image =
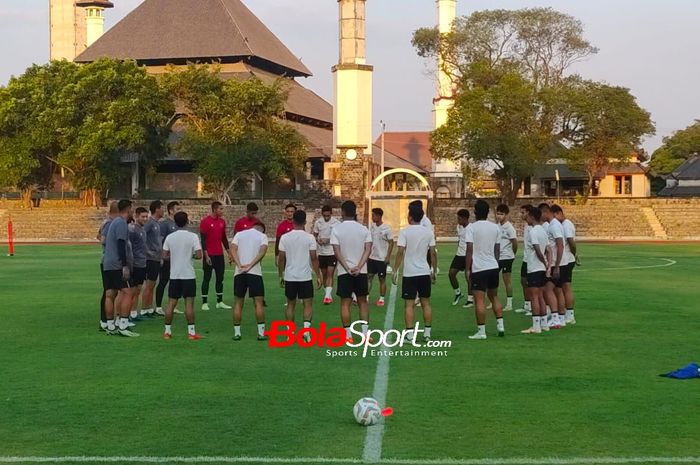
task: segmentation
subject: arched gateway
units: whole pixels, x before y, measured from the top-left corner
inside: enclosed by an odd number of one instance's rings
[[[397,168],[383,172],[373,180],[366,194],[370,210],[379,207],[384,211],[384,221],[390,225],[396,236],[401,228],[405,227],[408,223],[407,217],[408,205],[411,201],[422,200],[426,213],[430,217],[432,205],[433,193],[427,179],[419,173],[413,170],[401,168]]]

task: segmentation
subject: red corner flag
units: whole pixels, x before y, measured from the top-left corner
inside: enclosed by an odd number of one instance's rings
[[[8,227],[8,256],[12,257],[13,255],[14,257],[14,248],[13,229],[13,225],[11,215],[8,220],[7,229]]]

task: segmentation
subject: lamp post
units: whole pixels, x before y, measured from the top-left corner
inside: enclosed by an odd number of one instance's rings
[[[384,174],[385,168],[385,138],[386,124],[380,119],[381,135],[381,141],[380,172],[380,176]],[[381,184],[381,191],[385,191],[385,181],[382,177]]]

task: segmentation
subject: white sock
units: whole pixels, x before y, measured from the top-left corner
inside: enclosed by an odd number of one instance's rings
[[[129,326],[128,323],[129,323],[128,318],[120,318],[119,321],[119,329],[122,330],[127,330]]]
[[[141,309],[140,311],[140,315],[148,315],[149,313],[149,309]]]
[[[469,302],[474,302],[474,299],[472,295],[468,295],[467,300]]]
[[[512,307],[512,299],[514,298],[510,297],[507,297],[507,307]]]
[[[526,300],[524,303],[524,309],[527,311],[531,311],[531,302]]]
[[[346,337],[346,339],[348,339],[352,337],[351,330],[350,332],[350,327],[345,327]]]
[[[171,335],[172,333],[172,326],[167,324],[166,323],[164,332]]]
[[[504,332],[504,322],[503,318],[497,318],[497,331],[502,332]]]
[[[368,331],[368,325],[366,324],[362,324],[361,327],[363,335],[366,335]]]
[[[241,334],[240,325],[234,325],[234,335],[237,336],[241,336]]]
[[[188,335],[195,335],[195,325],[193,324],[188,324],[187,329],[188,327]]]
[[[552,314],[551,310],[549,306],[546,306],[546,317],[549,319],[550,318]]]
[[[431,326],[425,326],[424,331],[424,337],[431,337]]]
[[[265,323],[258,323],[257,326],[258,330],[258,334],[260,337],[264,337],[265,327]]]
[[[412,341],[413,337],[413,332],[415,332],[411,329],[410,329],[406,331],[405,341]]]
[[[107,329],[110,331],[114,331],[115,329],[115,320],[113,319],[107,321]]]
[[[477,334],[481,335],[485,335],[486,333],[486,325],[478,325],[478,327]]]
[[[571,309],[567,309],[566,311],[566,315],[568,319],[574,318],[574,310],[573,308]]]
[[[538,330],[542,329],[541,328],[541,320],[539,316],[533,316],[533,329]]]
[[[104,321],[100,321],[100,327],[103,329],[107,329],[108,327],[108,323]]]
[[[457,295],[461,295],[461,289],[458,288],[454,290],[456,296]]]
[[[303,327],[306,328],[310,328],[311,326],[311,321],[304,321],[303,323]]]
[[[379,299],[379,301],[384,302],[385,298],[384,296],[380,296]]]
[[[138,311],[131,311],[130,314],[130,318],[137,318],[138,316]]]
[[[330,287],[326,287],[325,290],[325,298],[331,298],[332,296],[332,292],[333,288],[332,286]]]

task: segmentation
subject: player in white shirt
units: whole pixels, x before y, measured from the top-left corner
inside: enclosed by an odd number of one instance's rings
[[[323,301],[323,305],[330,305],[333,301],[332,295],[334,274],[337,265],[337,261],[330,240],[332,228],[341,222],[336,218],[332,217],[332,208],[329,204],[322,207],[322,217],[316,220],[312,228],[312,232],[316,239],[318,246],[317,250],[320,268],[323,274],[323,281],[325,288],[325,293]]]
[[[235,303],[233,311],[234,329],[233,340],[237,341],[241,340],[241,331],[240,327],[243,307],[245,301],[246,293],[254,300],[255,311],[258,333],[257,339],[262,342],[268,339],[265,332],[264,297],[265,293],[262,275],[261,262],[268,249],[269,240],[265,232],[265,225],[259,221],[250,229],[240,231],[234,236],[230,250],[230,261],[236,265],[234,280],[234,289]]]
[[[341,300],[341,320],[346,332],[347,339],[351,341],[350,323],[353,294],[356,296],[360,319],[369,323],[367,263],[372,247],[372,240],[370,232],[366,227],[356,221],[356,204],[352,201],[346,201],[341,205],[342,223],[333,227],[331,234],[331,241],[338,264],[337,269],[337,294]],[[362,332],[366,335],[368,328],[368,324],[362,324]]]
[[[389,264],[394,245],[393,233],[390,226],[383,222],[383,210],[375,207],[372,211],[372,222],[370,226],[370,231],[372,239],[372,249],[367,265],[368,269],[369,291],[371,293],[372,286],[374,275],[378,276],[380,287],[380,295],[375,304],[382,308],[385,304],[387,264]]]
[[[195,328],[194,299],[196,295],[196,275],[192,262],[193,258],[198,260],[202,259],[202,249],[199,237],[195,234],[184,229],[188,223],[187,213],[180,211],[174,215],[174,222],[179,229],[167,236],[163,244],[163,260],[169,260],[170,266],[169,273],[168,306],[165,312],[165,328],[163,338],[172,339],[172,322],[174,310],[180,298],[185,299],[185,315],[188,325],[188,339],[193,340],[201,339],[200,335],[196,333]]]
[[[464,296],[460,288],[458,278],[458,273],[466,271],[466,231],[469,226],[469,211],[466,209],[460,209],[457,213],[457,224],[458,245],[456,254],[451,263],[448,274],[449,280],[455,295],[451,306],[456,306]],[[471,287],[467,278],[467,304],[473,305],[473,298],[471,294]]]
[[[476,222],[472,223],[466,233],[467,250],[466,255],[466,262],[470,277],[475,304],[475,312],[478,329],[476,333],[468,338],[474,340],[483,340],[487,338],[485,326],[486,322],[485,307],[485,296],[489,297],[496,319],[498,336],[503,337],[505,333],[502,311],[502,306],[498,297],[499,275],[500,237],[500,229],[498,225],[487,220],[490,207],[486,201],[478,199],[475,204],[474,210]]]
[[[409,203],[409,208],[419,208],[424,211],[424,215],[420,222],[420,226],[428,228],[434,233],[435,233],[434,227],[431,221],[428,217],[425,209],[421,200],[415,200]],[[426,258],[430,266],[433,267],[433,261],[429,253]],[[415,301],[415,306],[421,306],[421,302],[417,295]],[[436,275],[440,271],[436,263],[435,268]],[[436,248],[436,258],[437,256],[437,246]]]
[[[533,326],[521,332],[525,334],[537,334],[548,330],[546,323],[546,313],[542,296],[546,278],[546,271],[549,265],[547,261],[547,248],[549,240],[547,234],[541,224],[541,211],[535,207],[531,207],[527,216],[527,224],[532,227],[527,232],[525,255],[525,259],[527,262],[527,277],[528,293],[531,299]]]
[[[529,232],[531,227],[527,222],[527,218],[532,205],[528,204],[520,206],[520,213],[521,219],[524,223],[523,230],[523,243],[524,251],[520,274],[520,278],[524,301],[523,307],[515,310],[516,313],[525,313],[527,317],[532,315],[531,310],[531,303],[527,285],[527,268],[526,251],[528,250],[529,242]]]
[[[431,288],[436,279],[435,271],[428,263],[427,256],[430,255],[433,263],[437,263],[435,252],[435,236],[430,228],[423,227],[420,223],[424,215],[422,206],[410,206],[408,217],[410,225],[400,231],[397,243],[398,251],[395,260],[393,279],[394,285],[398,283],[399,271],[403,275],[401,289],[402,297],[404,301],[406,336],[407,341],[413,339],[415,296],[419,297],[423,311],[424,329],[424,340],[428,342],[431,338],[432,310],[430,302]]]
[[[509,207],[504,204],[499,204],[496,210],[496,219],[500,229],[500,252],[499,265],[503,278],[504,285],[506,289],[507,301],[504,311],[509,311],[513,310],[512,303],[513,290],[512,285],[512,267],[517,251],[518,244],[516,230],[510,221],[508,221]]]
[[[545,287],[545,299],[549,311],[547,313],[548,319],[547,323],[550,329],[559,329],[565,325],[565,310],[563,307],[563,296],[560,279],[564,253],[564,232],[561,223],[555,218],[549,205],[544,203],[539,206],[542,213],[542,217],[548,224],[547,232],[548,234],[548,245],[550,256],[549,263],[550,267],[547,271],[548,278]],[[562,319],[559,318],[560,308],[560,300]]]
[[[557,205],[553,205],[551,209],[556,219],[561,222],[564,233],[564,258],[560,270],[560,280],[564,303],[565,315],[564,324],[575,324],[574,309],[575,298],[572,286],[572,280],[573,270],[577,263],[576,232],[575,226],[570,220],[566,218],[561,207]],[[562,306],[560,301],[560,320]]]
[[[294,229],[281,237],[279,244],[278,267],[280,282],[285,291],[287,302],[285,316],[288,321],[295,321],[296,300],[302,300],[303,308],[303,322],[304,328],[310,328],[313,314],[313,306],[314,284],[312,270],[316,275],[316,284],[319,290],[322,286],[322,277],[318,262],[316,238],[305,231],[306,219],[306,212],[298,209],[293,215]],[[307,343],[310,339],[310,334],[306,333],[304,337]]]

